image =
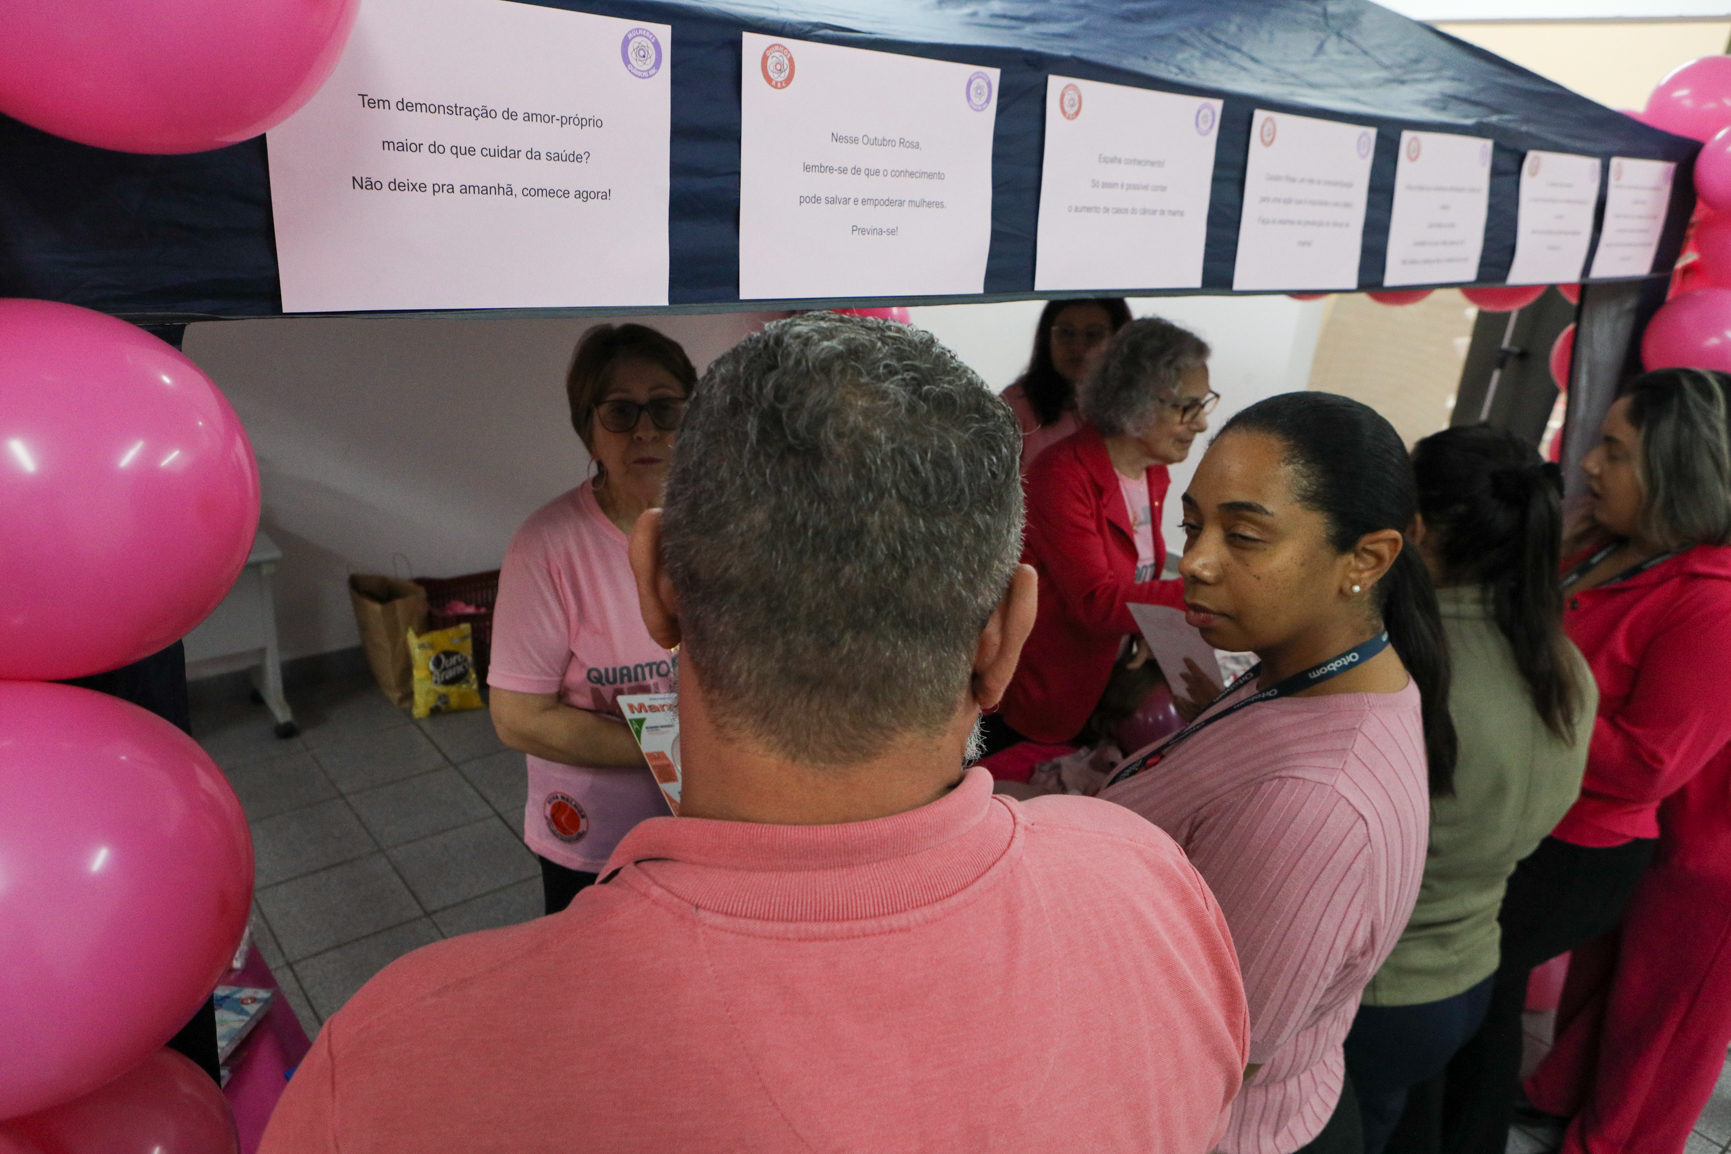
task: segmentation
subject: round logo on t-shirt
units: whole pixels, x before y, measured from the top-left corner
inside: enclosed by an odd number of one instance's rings
[[[562,841],[573,844],[582,839],[589,831],[589,818],[578,802],[567,794],[555,792],[548,795],[544,803],[544,816],[549,832]]]

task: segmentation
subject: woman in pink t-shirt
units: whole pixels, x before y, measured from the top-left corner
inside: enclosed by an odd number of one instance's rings
[[[1080,425],[1076,412],[1076,392],[1113,335],[1131,319],[1129,308],[1123,298],[1053,300],[1045,306],[1037,323],[1034,345],[1027,370],[1001,394],[1015,414],[1023,435],[1021,470],[1024,477],[1043,449],[1075,432]]]
[[[547,913],[559,912],[596,876],[621,838],[642,819],[667,814],[666,803],[616,705],[620,694],[671,692],[677,657],[652,641],[642,621],[627,554],[628,536],[641,512],[660,504],[675,437],[697,379],[690,361],[678,343],[643,325],[595,326],[580,341],[567,381],[572,423],[597,466],[594,477],[533,513],[514,538],[502,566],[489,677],[492,715],[502,742],[527,754],[528,788],[524,830],[526,843],[540,858]]]
[[[1397,943],[1418,896],[1426,856],[1430,794],[1450,791],[1456,742],[1448,705],[1448,663],[1436,595],[1426,568],[1402,537],[1416,510],[1416,483],[1402,442],[1389,423],[1359,401],[1307,391],[1273,397],[1236,414],[1210,446],[1182,500],[1187,544],[1181,565],[1187,621],[1215,648],[1255,652],[1261,663],[1173,737],[1139,752],[1112,773],[1101,796],[1133,809],[1177,839],[1220,902],[1239,955],[1251,1016],[1250,1068],[1217,1149],[1225,1154],[1361,1154],[1361,1118],[1345,1070],[1343,1046],[1364,987]]]

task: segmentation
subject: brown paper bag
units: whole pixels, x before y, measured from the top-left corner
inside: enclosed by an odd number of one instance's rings
[[[349,590],[359,632],[369,665],[382,691],[398,708],[410,708],[414,702],[414,683],[407,638],[408,631],[425,632],[428,612],[427,597],[422,587],[414,582],[383,575],[350,574]]]

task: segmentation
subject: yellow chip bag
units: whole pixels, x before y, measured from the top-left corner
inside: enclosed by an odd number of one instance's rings
[[[465,624],[417,635],[412,629],[407,632],[413,675],[414,694],[413,717],[423,718],[436,713],[482,708],[484,704],[480,695],[474,662],[471,624]]]

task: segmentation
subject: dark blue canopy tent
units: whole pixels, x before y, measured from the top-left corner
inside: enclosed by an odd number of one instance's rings
[[[667,24],[673,27],[669,307],[690,311],[777,307],[775,301],[739,305],[737,288],[740,32],[749,31],[994,66],[1002,70],[994,149],[993,228],[984,297],[949,298],[975,301],[1040,297],[1033,290],[1046,76],[1053,73],[1225,99],[1209,216],[1203,292],[1230,292],[1251,116],[1256,106],[1379,126],[1360,263],[1360,288],[1380,286],[1400,129],[1426,129],[1484,136],[1496,142],[1488,224],[1477,283],[1500,284],[1513,257],[1520,159],[1530,149],[1666,160],[1679,164],[1671,211],[1654,268],[1668,271],[1678,255],[1692,206],[1691,171],[1697,143],[1646,127],[1489,53],[1363,0],[881,0],[868,4],[599,0],[543,0],[550,5]],[[281,314],[263,139],[195,156],[142,156],[110,152],[64,141],[0,116],[0,295],[57,299],[141,320],[178,321]]]

